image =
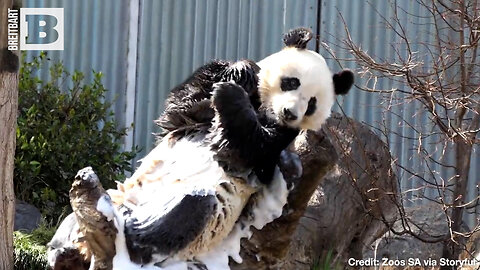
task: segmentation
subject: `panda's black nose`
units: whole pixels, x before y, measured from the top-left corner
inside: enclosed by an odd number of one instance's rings
[[[288,121],[292,121],[297,119],[298,117],[289,110],[290,109],[284,108],[283,111],[283,116],[284,120]]]

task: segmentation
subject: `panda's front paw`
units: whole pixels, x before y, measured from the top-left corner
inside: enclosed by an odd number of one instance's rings
[[[244,89],[240,86],[233,82],[221,82],[213,84],[213,89],[212,102],[213,106],[219,113],[228,112],[233,112],[243,108],[252,108],[247,94]]]
[[[251,104],[246,92],[238,84],[231,82],[225,83],[217,83],[213,85],[212,104],[215,111],[215,118],[218,119],[218,123],[223,129],[223,133],[227,137],[229,142],[237,141],[241,141],[241,138],[252,132],[257,127],[258,123],[256,113]]]

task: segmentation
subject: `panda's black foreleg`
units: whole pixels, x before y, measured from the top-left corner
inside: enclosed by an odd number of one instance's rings
[[[256,103],[251,105],[258,109],[259,101],[257,83],[258,85],[258,79],[257,74],[260,69],[257,64],[253,61],[249,60],[241,60],[231,64],[231,65],[223,70],[221,74],[221,80],[218,82],[228,82],[232,81],[243,88],[243,90],[247,93],[249,97],[251,102]]]
[[[293,140],[298,134],[298,130],[282,126],[274,125],[266,126],[262,125],[258,119],[257,113],[250,102],[249,98],[243,88],[234,83],[218,83],[214,85],[212,101],[216,114],[216,120],[223,137],[228,144],[227,148],[238,155],[246,167],[253,168],[257,176],[261,182],[268,184],[272,179],[275,168],[278,163],[281,151],[285,149]]]
[[[258,122],[256,113],[248,98],[247,94],[243,88],[235,83],[231,82],[227,82],[223,83],[216,83],[213,87],[213,95],[212,100],[214,109],[216,113],[218,123],[222,129],[223,134],[229,143],[236,148],[242,146],[249,137],[252,139],[258,138],[260,125]]]

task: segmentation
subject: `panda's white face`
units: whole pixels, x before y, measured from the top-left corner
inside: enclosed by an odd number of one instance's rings
[[[329,117],[335,98],[334,86],[331,73],[323,57],[312,51],[303,49],[291,48],[286,48],[281,51],[270,56],[257,63],[261,69],[258,75],[259,79],[259,92],[262,105],[267,108],[268,116],[280,124],[296,128],[318,130],[325,121]]]

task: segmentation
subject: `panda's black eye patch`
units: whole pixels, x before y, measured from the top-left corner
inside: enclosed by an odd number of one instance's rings
[[[290,91],[295,90],[300,86],[300,82],[298,78],[294,77],[282,77],[281,80],[281,90],[284,91]]]
[[[308,103],[308,105],[307,109],[305,113],[306,116],[309,116],[313,114],[316,110],[316,105],[317,101],[316,97],[311,97]]]

